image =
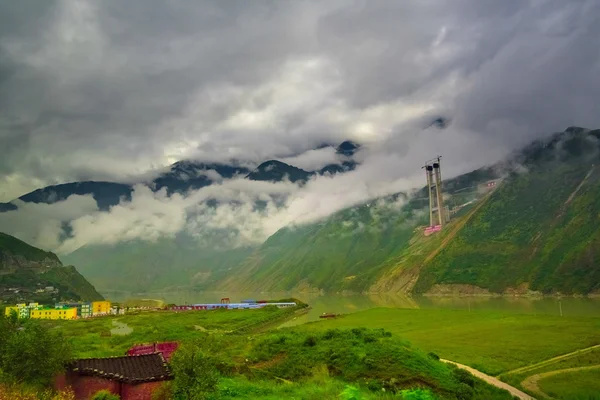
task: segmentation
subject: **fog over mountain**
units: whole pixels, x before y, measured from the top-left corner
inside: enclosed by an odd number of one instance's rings
[[[19,209],[0,213],[0,230],[43,248],[66,254],[86,244],[111,243],[134,239],[155,240],[185,232],[201,241],[204,233],[225,229],[232,246],[259,243],[285,225],[314,221],[359,202],[423,185],[422,162],[442,153],[446,178],[496,161],[531,141],[574,125],[592,128],[600,127],[600,54],[596,43],[600,33],[600,4],[596,1],[497,1],[493,0],[376,2],[370,1],[148,1],[26,0],[0,3],[0,202],[8,202],[43,186],[80,181],[105,181],[135,184],[132,196],[109,210],[100,210],[91,195],[75,195],[53,204],[14,202]],[[145,185],[180,160],[241,166],[252,171],[265,161],[278,160],[310,172],[349,161],[347,156],[334,148],[347,139],[362,145],[351,158],[357,167],[337,174],[314,174],[305,182],[249,180],[243,175],[224,178],[213,170],[205,173],[213,184],[184,192],[154,191]]]

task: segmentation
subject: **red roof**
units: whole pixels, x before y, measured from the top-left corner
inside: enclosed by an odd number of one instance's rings
[[[157,353],[143,355],[118,357],[81,359],[76,360],[68,366],[68,370],[79,374],[97,376],[112,380],[130,383],[134,383],[169,380],[172,378],[169,368],[162,354]]]

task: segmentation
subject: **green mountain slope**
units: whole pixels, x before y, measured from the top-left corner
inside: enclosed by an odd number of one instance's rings
[[[99,300],[104,299],[87,280],[72,266],[63,266],[58,257],[53,253],[44,251],[34,247],[10,235],[0,233],[0,298],[5,302],[30,301],[51,302],[55,300]],[[43,290],[51,285],[55,290]]]
[[[32,246],[10,235],[0,232],[0,252],[17,256],[21,256],[27,260],[40,262],[44,260],[49,260],[53,262],[60,262],[57,256],[51,252],[47,252]]]
[[[423,190],[415,194],[410,202],[399,207],[390,197],[342,211],[319,223],[280,230],[251,255],[233,276],[229,276],[219,287],[230,290],[302,290],[396,292],[412,292],[442,291],[446,286],[459,285],[458,289],[494,292],[537,290],[546,293],[587,293],[600,291],[600,172],[593,164],[598,162],[600,131],[589,131],[579,128],[571,128],[546,140],[533,143],[496,168],[484,168],[448,181],[444,183],[450,207],[467,204],[458,211],[442,232],[425,238],[421,230],[427,221],[427,201]],[[497,177],[494,172],[502,168],[510,171],[492,192],[486,195],[486,181]]]
[[[244,248],[221,250],[216,246],[200,245],[190,237],[180,236],[175,239],[167,238],[155,242],[135,241],[121,243],[114,245],[96,245],[81,248],[63,258],[69,262],[78,265],[83,275],[102,291],[137,291],[141,292],[180,287],[199,289],[210,289],[237,265],[251,253],[252,249]]]
[[[470,284],[496,292],[502,292],[510,288],[530,289],[547,293],[588,293],[600,290],[600,172],[587,156],[574,161],[545,163],[534,167],[527,173],[512,176],[491,196],[489,200],[452,240],[423,270],[415,287],[416,292],[427,292],[436,284]]]
[[[428,225],[429,215],[427,209],[428,201],[423,190],[410,197],[405,194],[399,194],[382,198],[341,211],[318,223],[282,229],[272,236],[241,265],[236,272],[219,285],[222,289],[252,291],[258,290],[273,291],[283,290],[336,291],[348,291],[357,292],[370,291],[382,275],[395,268],[414,243],[415,234],[422,236],[423,227]],[[448,203],[459,205],[473,201],[481,196],[478,190],[480,184],[497,176],[493,169],[484,169],[448,181],[445,188],[455,196]],[[461,213],[466,212],[472,205],[463,207]]]
[[[323,289],[339,291],[345,290],[360,291],[365,290],[377,274],[378,270],[385,260],[397,253],[410,238],[416,222],[423,215],[410,207],[400,207],[401,196],[395,196],[399,198],[390,198],[348,209],[334,215],[325,222],[303,226],[282,229],[270,238],[239,267],[237,273],[229,277],[223,286],[232,289],[265,290],[288,290],[295,289],[314,290]]]

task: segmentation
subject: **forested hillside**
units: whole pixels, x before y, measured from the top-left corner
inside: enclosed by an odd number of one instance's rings
[[[497,292],[502,292],[509,288],[524,290],[529,289],[546,293],[588,293],[600,290],[600,172],[595,164],[598,159],[598,148],[593,135],[586,137],[579,135],[564,141],[561,147],[547,148],[555,151],[554,157],[542,153],[528,161],[528,172],[510,175],[475,215],[422,271],[415,288],[417,292],[426,292],[435,284],[470,284]]]
[[[51,302],[55,300],[97,300],[103,298],[87,280],[72,266],[64,266],[54,253],[43,251],[7,234],[0,233],[0,300],[13,303],[18,301],[23,302],[30,301]]]

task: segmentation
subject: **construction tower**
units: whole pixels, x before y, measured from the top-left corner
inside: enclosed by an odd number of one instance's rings
[[[441,170],[441,155],[431,160],[427,161],[423,167],[426,171],[427,183],[429,198],[430,220],[430,228],[436,227],[438,231],[448,219],[448,214],[443,204]]]

